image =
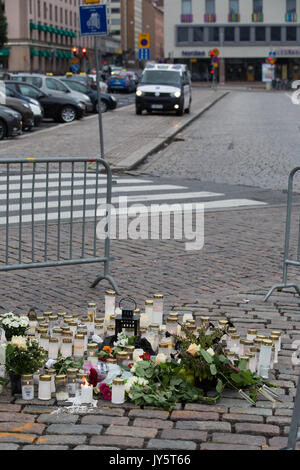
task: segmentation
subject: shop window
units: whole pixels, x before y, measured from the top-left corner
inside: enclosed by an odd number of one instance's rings
[[[289,41],[296,41],[297,39],[297,31],[296,27],[291,26],[286,28],[286,40]]]
[[[209,27],[208,30],[208,40],[211,42],[218,42],[219,40],[219,28],[217,27]]]
[[[281,27],[277,26],[273,26],[275,27],[271,27],[271,41],[281,41]]]
[[[190,0],[182,0],[181,5],[182,3],[182,14],[184,15],[188,15],[192,14],[192,1]]]
[[[233,42],[235,39],[235,28],[233,27],[225,27],[224,30],[224,41],[227,42]]]
[[[240,41],[250,41],[250,27],[246,26],[244,27],[240,27]]]
[[[204,38],[204,31],[203,27],[196,27],[194,28],[193,29],[193,42],[203,42]]]
[[[265,27],[256,27],[255,30],[255,40],[258,41],[265,41],[266,39],[266,31]]]
[[[189,28],[181,27],[179,27],[177,31],[177,42],[179,43],[184,42],[188,42],[189,38]]]

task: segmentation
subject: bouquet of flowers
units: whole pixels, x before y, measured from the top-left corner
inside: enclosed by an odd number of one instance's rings
[[[13,336],[24,336],[29,326],[29,320],[27,317],[23,316],[19,317],[10,312],[4,315],[0,325],[4,331],[7,341],[10,341]]]
[[[44,366],[45,361],[48,355],[44,348],[40,347],[37,340],[34,339],[30,340],[22,336],[14,336],[7,345],[6,352],[6,362],[5,366],[8,374],[24,375],[25,374],[32,374],[40,368]]]

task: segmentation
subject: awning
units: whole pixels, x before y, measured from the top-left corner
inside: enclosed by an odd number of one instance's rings
[[[31,21],[30,24],[30,29],[38,30],[36,29],[38,29],[38,25],[35,23]]]
[[[30,55],[33,56],[39,56],[39,51],[35,49],[32,49],[31,47],[30,51]]]

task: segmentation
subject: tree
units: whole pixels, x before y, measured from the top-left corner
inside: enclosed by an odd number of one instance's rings
[[[0,48],[2,48],[5,43],[7,43],[8,38],[7,37],[7,19],[4,12],[4,7],[2,4],[0,7]]]

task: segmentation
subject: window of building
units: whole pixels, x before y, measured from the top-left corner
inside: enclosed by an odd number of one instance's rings
[[[111,20],[111,24],[114,25],[120,25],[121,23],[121,19],[119,18],[112,18]]]
[[[203,42],[204,38],[204,28],[202,27],[194,27],[193,30],[193,42]]]
[[[224,30],[224,41],[227,42],[233,42],[235,39],[235,28],[233,27],[225,27]]]
[[[40,19],[41,16],[41,4],[40,0],[38,0],[37,3],[37,14]]]
[[[44,19],[47,19],[47,13],[48,7],[47,9],[47,4],[48,3],[44,2],[43,7],[43,11]]]
[[[266,39],[266,31],[265,27],[261,26],[255,28],[255,40],[258,41],[265,41]]]
[[[212,27],[208,28],[208,41],[213,42],[218,42],[219,40],[219,28],[217,27]]]
[[[263,0],[253,0],[253,13],[263,13]]]
[[[119,14],[120,12],[120,8],[111,8],[111,13],[114,14]]]
[[[232,14],[238,14],[239,12],[239,0],[229,0],[229,13]]]
[[[250,41],[250,27],[246,26],[242,26],[244,27],[240,27],[240,41]]]
[[[205,5],[206,8],[205,13],[208,14],[215,14],[215,0],[206,0]]]
[[[178,27],[177,34],[177,42],[188,42],[189,36],[189,28],[182,27]]]
[[[291,14],[292,14],[296,13],[296,0],[286,0],[286,13]]]
[[[296,27],[292,26],[286,28],[286,40],[289,41],[296,41],[297,39],[297,31]]]
[[[182,0],[181,2],[181,6],[182,14],[184,15],[188,15],[192,14],[192,0]]]
[[[49,16],[51,22],[53,19],[53,6],[51,3],[49,6]]]
[[[59,21],[58,20],[58,8],[59,7],[55,6],[55,11],[54,9],[55,15],[55,22]]]
[[[70,18],[70,22],[69,23],[71,27],[73,23],[73,17],[72,12],[69,13]]]
[[[275,27],[271,27],[271,41],[281,41],[281,27],[279,26],[273,26]]]
[[[65,10],[65,23],[67,26],[68,22],[68,10]]]
[[[63,8],[60,8],[60,22],[63,23]]]

